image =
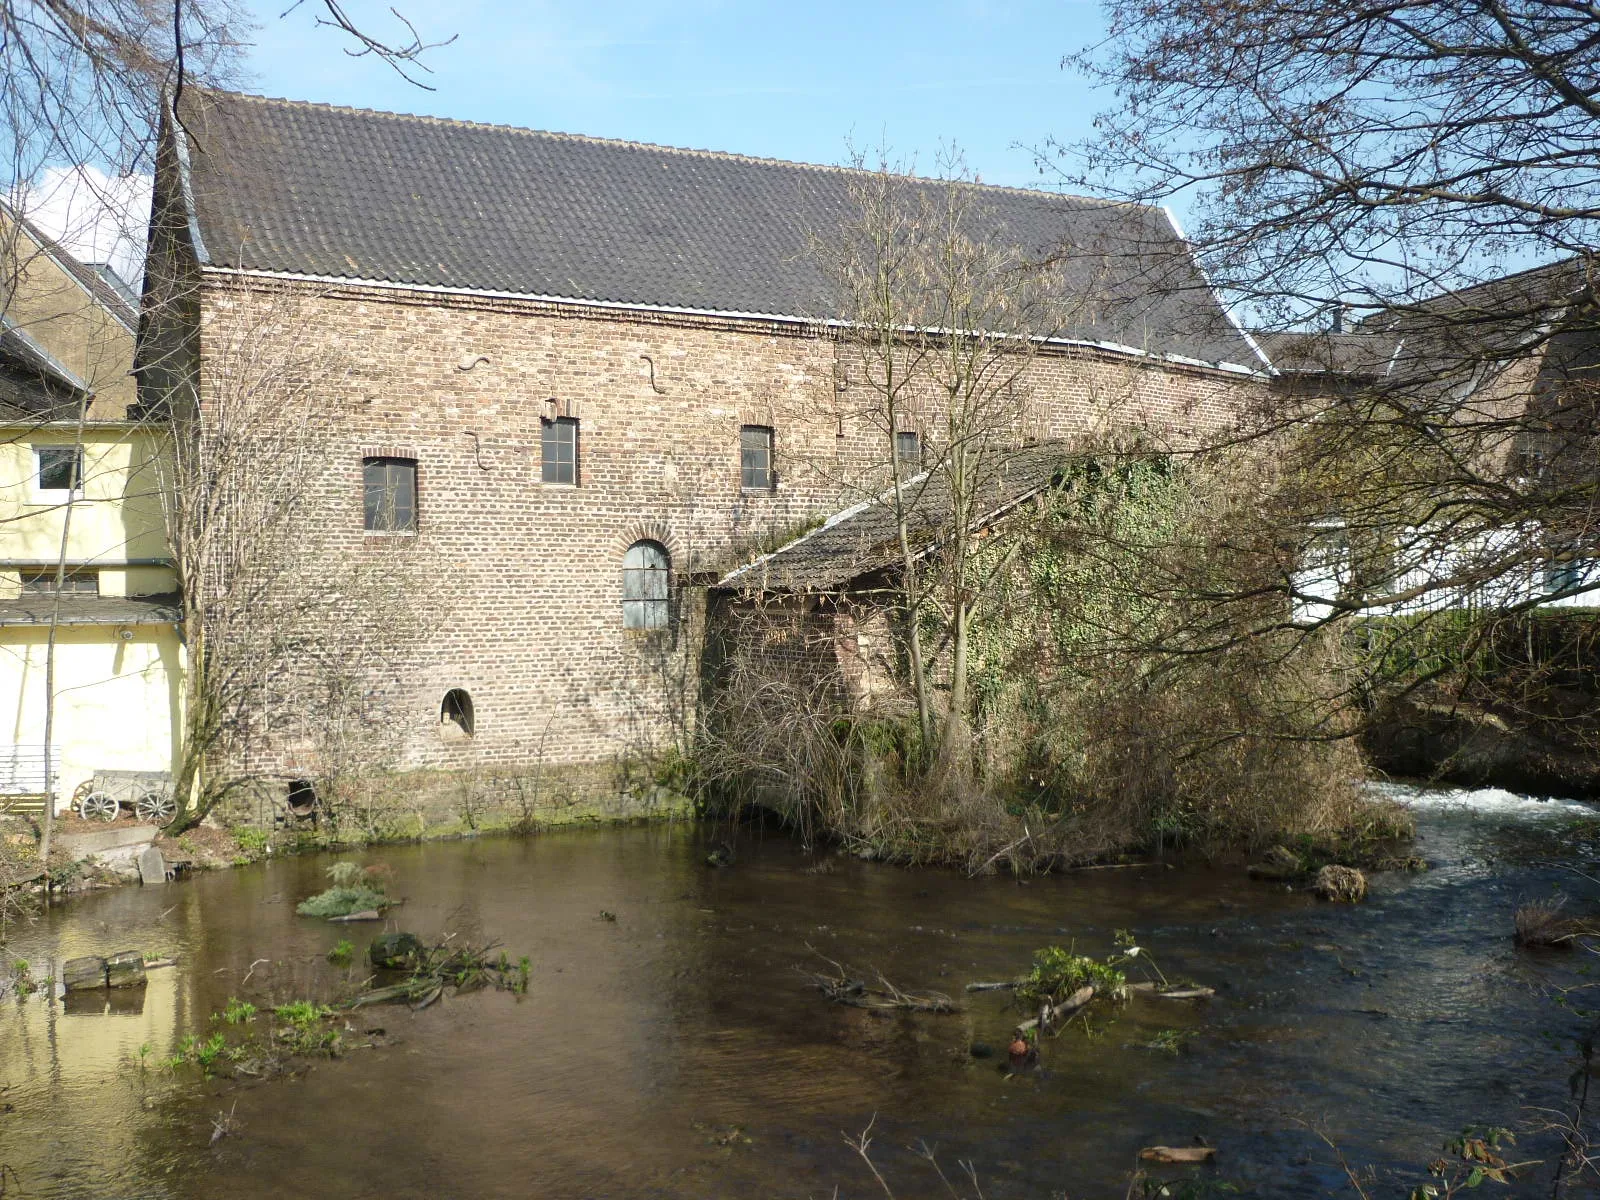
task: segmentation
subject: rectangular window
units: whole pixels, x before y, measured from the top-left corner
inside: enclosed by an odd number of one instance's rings
[[[22,570],[21,575],[21,592],[26,595],[54,595],[57,591],[57,571],[53,568]],[[60,590],[61,594],[88,595],[98,595],[98,571],[73,569],[68,569],[63,577]]]
[[[773,467],[773,431],[771,427],[747,425],[741,427],[741,487],[747,490],[775,490],[776,479]]]
[[[55,493],[54,498],[81,495],[83,470],[82,449],[76,446],[36,446],[34,450],[36,461],[36,490],[40,493]]]
[[[911,465],[920,464],[921,456],[919,433],[902,431],[895,434],[895,451],[896,457],[901,463]]]
[[[1584,561],[1568,556],[1569,557],[1552,559],[1547,565],[1545,571],[1545,587],[1548,592],[1555,593],[1565,592],[1583,585],[1586,581],[1587,568],[1591,565]]]
[[[417,529],[416,463],[413,459],[386,457],[368,457],[363,459],[364,487],[364,529],[369,532],[410,533]]]
[[[549,484],[577,485],[578,441],[579,420],[564,417],[543,421],[542,426],[542,482]]]

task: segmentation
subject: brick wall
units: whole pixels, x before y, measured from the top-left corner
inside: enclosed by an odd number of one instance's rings
[[[841,348],[822,331],[775,322],[714,320],[375,288],[295,285],[297,322],[346,359],[339,422],[312,488],[328,555],[412,554],[419,562],[434,632],[406,651],[381,690],[392,700],[404,769],[484,770],[531,762],[574,764],[622,761],[674,743],[691,717],[700,676],[700,592],[680,589],[672,630],[640,633],[622,628],[621,563],[625,549],[640,538],[658,541],[670,551],[675,583],[700,583],[790,530],[859,498],[859,484],[884,461],[883,437],[866,422]],[[1030,374],[1040,436],[1150,427],[1183,440],[1225,420],[1250,382],[1208,370],[1134,365],[1106,354],[1075,352],[1039,357]],[[418,463],[418,532],[412,537],[363,533],[362,457],[371,454],[410,456]],[[201,294],[202,398],[213,366],[205,346],[239,335],[260,309],[251,283],[208,274]],[[541,421],[560,415],[580,422],[580,463],[576,487],[541,483]],[[777,490],[750,494],[740,489],[740,425],[774,428]],[[257,748],[256,766],[286,777],[306,770],[306,751],[288,736]],[[471,738],[442,733],[438,705],[452,687],[470,693],[476,722]]]

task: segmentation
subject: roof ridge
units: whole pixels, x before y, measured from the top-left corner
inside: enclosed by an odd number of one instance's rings
[[[847,175],[873,175],[878,172],[865,168],[807,162],[704,148],[684,147],[628,139],[541,129],[501,123],[461,119],[263,95],[191,84],[186,91],[262,104],[279,105],[469,129],[487,130],[549,139],[650,150],[679,155]],[[1124,208],[1159,212],[1159,206],[971,180],[942,180],[928,176],[892,172],[895,177],[914,182],[969,187],[982,192],[1004,192],[1035,199],[1067,201],[1108,208]]]

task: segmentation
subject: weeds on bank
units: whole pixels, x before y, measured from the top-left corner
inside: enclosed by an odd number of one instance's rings
[[[266,830],[249,826],[233,829],[232,836],[240,852],[235,861],[235,865],[248,865],[266,856],[270,851],[272,840],[271,834]]]
[[[338,966],[349,966],[353,960],[354,952],[354,947],[351,941],[347,939],[340,939],[327,953],[326,957],[329,962]]]

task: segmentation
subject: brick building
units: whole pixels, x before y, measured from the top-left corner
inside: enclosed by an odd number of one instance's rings
[[[189,89],[179,121],[167,121],[157,174],[141,385],[153,402],[193,387],[202,406],[219,377],[213,346],[235,337],[265,295],[291,298],[296,321],[344,357],[340,421],[312,480],[330,555],[413,554],[439,618],[385,686],[402,736],[402,767],[510,771],[534,762],[588,771],[604,790],[620,765],[682,737],[693,711],[705,584],[854,501],[872,484],[878,456],[836,334],[838,305],[811,246],[851,218],[850,170]],[[1063,439],[1111,426],[1134,426],[1179,441],[1225,422],[1270,368],[1211,295],[1167,213],[1045,193],[982,187],[978,212],[1032,256],[1054,255],[1081,298],[1075,321],[1034,360],[1031,383],[1041,414],[1030,437]],[[257,766],[282,778],[316,772],[290,736],[259,747]]]

